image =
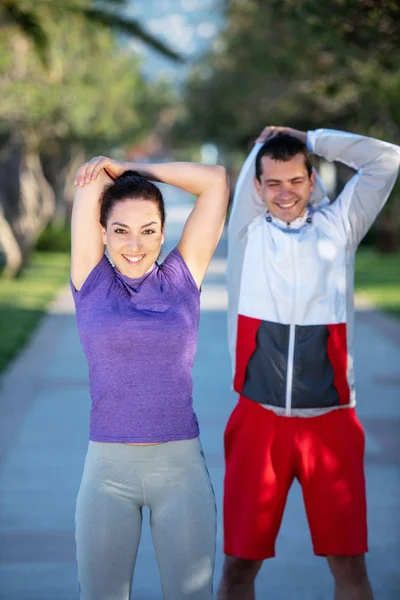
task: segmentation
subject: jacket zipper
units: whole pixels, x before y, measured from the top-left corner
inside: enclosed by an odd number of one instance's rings
[[[293,374],[294,364],[295,334],[296,319],[295,317],[297,298],[297,290],[298,284],[297,280],[298,272],[298,258],[295,250],[294,252],[295,234],[289,234],[290,238],[291,258],[292,265],[294,266],[294,292],[292,296],[292,304],[289,334],[289,340],[287,364],[286,391],[285,410],[286,417],[291,415],[292,403]]]

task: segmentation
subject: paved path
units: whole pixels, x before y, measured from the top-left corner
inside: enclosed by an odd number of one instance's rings
[[[74,552],[74,508],[87,442],[89,403],[86,363],[77,336],[71,298],[68,290],[59,297],[29,345],[0,382],[0,600],[78,600],[77,579]],[[367,453],[366,457],[369,510],[370,548],[368,564],[377,600],[400,600],[400,326],[382,315],[365,310],[357,314],[355,337],[356,370],[358,378],[358,412],[367,433]],[[226,240],[222,239],[204,284],[200,333],[194,372],[194,400],[211,477],[216,492],[219,517],[216,575],[216,583],[220,577],[222,561],[221,505],[223,473],[222,433],[228,416],[237,399],[229,388],[230,368],[227,351],[225,323],[226,294],[224,283]],[[313,556],[299,485],[295,484],[291,490],[277,547],[277,558],[265,563],[257,581],[258,600],[323,600],[332,598],[332,582],[324,560]],[[141,600],[160,600],[162,595],[146,515],[137,565],[132,597]],[[169,213],[169,248],[178,236],[187,208],[171,202]]]

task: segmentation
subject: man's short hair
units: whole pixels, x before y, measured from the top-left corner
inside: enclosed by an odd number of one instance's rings
[[[279,134],[267,140],[260,149],[256,157],[255,167],[256,173],[256,178],[261,182],[262,168],[262,157],[267,156],[277,161],[286,162],[290,160],[300,153],[304,156],[305,164],[309,177],[311,176],[313,167],[310,155],[306,145],[300,140],[288,134]]]

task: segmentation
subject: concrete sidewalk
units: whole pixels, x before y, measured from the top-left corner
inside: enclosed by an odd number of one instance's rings
[[[70,294],[68,289],[61,294],[29,345],[0,382],[0,600],[79,600],[74,550],[74,509],[87,443],[90,405],[86,362],[78,339]],[[400,325],[383,316],[366,310],[357,314],[355,336],[356,373],[358,380],[358,414],[366,429],[367,441],[366,467],[369,507],[370,550],[368,564],[377,600],[399,600],[400,593]],[[200,334],[194,370],[194,401],[201,428],[201,436],[216,496],[219,517],[215,582],[219,581],[222,565],[222,487],[224,466],[222,440],[225,423],[236,401],[236,395],[230,391],[230,367],[226,343],[225,238],[220,244],[203,286]],[[257,581],[258,598],[278,600],[315,600],[332,598],[332,582],[325,560],[313,556],[300,489],[296,483],[291,490],[277,547],[277,558],[265,563]],[[162,598],[159,578],[148,525],[148,515],[144,512],[144,526],[135,575],[132,597],[141,600],[158,600]],[[170,209],[169,248],[176,239],[188,207],[179,208],[172,202]]]

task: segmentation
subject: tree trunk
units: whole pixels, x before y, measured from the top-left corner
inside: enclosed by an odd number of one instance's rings
[[[55,197],[54,192],[45,177],[42,168],[39,155],[37,151],[28,150],[21,154],[20,173],[20,208],[18,216],[13,222],[13,227],[19,241],[25,263],[40,234],[53,216],[55,208]]]
[[[2,274],[7,277],[13,277],[20,271],[22,264],[22,253],[11,227],[5,218],[3,212],[3,207],[0,205],[0,241],[1,249],[5,256],[5,266]]]
[[[85,153],[83,147],[77,144],[74,145],[62,143],[52,146],[42,157],[43,170],[47,179],[50,183],[55,193],[55,209],[51,221],[53,224],[62,225],[69,223],[71,214],[74,194],[73,180],[77,170],[82,165],[85,160]]]
[[[3,145],[0,155],[0,199],[1,213],[0,244],[5,255],[6,266],[5,270],[10,275],[16,275],[26,263],[39,235],[53,215],[55,205],[54,192],[44,176],[38,152],[34,149],[27,149],[8,138],[2,137]]]

